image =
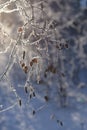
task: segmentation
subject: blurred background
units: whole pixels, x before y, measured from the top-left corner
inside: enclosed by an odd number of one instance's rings
[[[58,92],[52,88],[57,85],[51,80],[48,84],[42,82],[39,86],[39,90],[37,83],[34,88],[37,92],[37,98],[32,99],[30,100],[30,95],[24,93],[24,89],[22,86],[25,84],[26,76],[20,67],[15,63],[11,69],[10,67],[9,78],[8,78],[4,77],[0,82],[0,130],[37,130],[43,130],[45,125],[46,126],[45,130],[53,130],[53,129],[57,130],[55,123],[51,121],[49,117],[54,113],[61,119],[65,121],[65,126],[59,129],[74,130],[78,130],[82,127],[83,130],[86,130],[87,126],[87,118],[86,120],[87,112],[87,57],[87,0],[50,0],[43,0],[44,2],[45,10],[48,16],[53,19],[52,24],[56,29],[57,33],[57,37],[63,44],[67,43],[69,47],[60,51],[60,57],[61,63],[58,68],[64,73],[62,79],[62,85],[66,88],[67,94],[67,100],[69,108],[68,112],[66,110],[66,116],[63,108],[62,112],[57,102],[56,95],[53,94]],[[7,0],[0,0],[0,74],[1,76],[8,62],[11,49],[10,44],[12,41],[14,44],[17,39],[18,33],[18,27],[23,26],[24,22],[24,16],[17,10],[10,13],[6,10],[12,10],[17,8],[16,0],[14,0],[7,6],[5,11],[2,10],[2,6],[3,6],[5,2],[10,2]],[[45,93],[46,94],[50,95],[50,100],[46,109],[44,105],[48,99],[47,97],[44,98]],[[22,100],[22,106],[20,107],[20,103],[16,98],[14,92],[17,92],[19,96]],[[38,7],[40,5],[36,4],[42,1],[37,0],[32,0],[31,3]],[[12,82],[15,87],[14,90],[8,89]],[[28,0],[22,0],[24,1],[18,0],[22,4],[28,2]],[[36,110],[38,114],[34,116],[33,115],[35,111]],[[35,15],[38,19],[39,16],[37,12]],[[72,124],[70,128],[68,125],[69,123]],[[70,117],[66,121],[66,117]],[[49,86],[51,81],[51,88]],[[48,90],[46,86],[46,85],[48,85]],[[9,79],[12,81],[10,83]],[[84,126],[84,121],[86,123]],[[18,101],[19,103],[19,106],[18,106]],[[52,119],[55,120],[56,118]],[[56,55],[55,58],[56,60]],[[76,125],[75,123],[76,120]]]

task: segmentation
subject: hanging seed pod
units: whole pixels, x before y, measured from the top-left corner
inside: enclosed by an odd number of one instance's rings
[[[31,66],[35,63],[38,63],[38,59],[37,58],[33,58],[30,63],[30,67]]]
[[[54,73],[55,74],[57,70],[56,69],[52,64],[50,65],[49,65],[47,69],[46,68],[45,73],[48,72]]]
[[[67,43],[63,46],[66,46],[64,47],[68,49],[68,44]]]
[[[28,67],[26,65],[23,69],[25,73],[28,73]]]
[[[19,106],[23,105],[22,104],[21,99],[18,100]]]
[[[24,89],[27,94],[28,92],[28,87],[26,86],[25,85]]]
[[[48,73],[44,72],[44,77],[47,78],[47,74]]]
[[[32,94],[30,94],[30,100],[32,98]]]
[[[61,73],[62,77],[65,77],[65,74],[63,73]]]
[[[32,113],[34,116],[36,112],[35,111],[34,109]]]
[[[25,63],[23,63],[21,64],[22,68],[25,66]]]
[[[39,61],[37,60],[39,59],[36,58],[32,59],[33,64],[34,63],[37,63]]]
[[[23,51],[23,60],[25,57],[25,51]]]
[[[63,43],[60,43],[59,45],[59,49],[62,50],[64,47]]]
[[[60,46],[56,45],[56,48],[59,49],[59,47]]]
[[[79,25],[78,21],[74,21],[73,24],[73,25],[77,27]]]
[[[49,100],[48,96],[44,96],[45,101],[48,101]]]
[[[57,123],[61,125],[62,126],[63,126],[63,122],[59,120],[57,120]]]
[[[44,6],[42,2],[40,5],[42,10],[43,10]]]
[[[30,63],[30,66],[34,65],[33,64],[32,60]]]
[[[36,96],[34,91],[33,94],[34,98]]]

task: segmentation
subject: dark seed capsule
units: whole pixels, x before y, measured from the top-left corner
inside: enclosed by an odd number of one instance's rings
[[[32,113],[34,116],[36,112],[35,111],[34,109]]]
[[[64,47],[63,43],[60,43],[59,46],[59,50],[62,50]]]
[[[76,21],[74,21],[73,24],[74,26],[78,26],[79,23]]]
[[[48,101],[49,100],[48,96],[44,96],[45,101]]]
[[[65,77],[65,74],[63,73],[60,74],[64,77]]]
[[[28,67],[26,65],[24,68],[24,72],[27,73],[28,71]]]
[[[65,48],[68,48],[68,44],[65,44]]]
[[[21,64],[22,68],[25,67],[25,63],[23,63]]]
[[[62,43],[60,43],[59,46],[62,46]]]
[[[23,60],[25,57],[25,51],[23,51]]]
[[[33,94],[34,98],[36,96],[34,91]]]
[[[47,78],[47,74],[45,73],[44,72],[44,77]]]
[[[20,106],[22,105],[21,99],[18,100],[20,101],[18,101]]]
[[[30,100],[32,98],[32,94],[30,94]]]
[[[57,120],[57,124],[58,123],[62,126],[63,126],[63,122],[59,120]]]
[[[64,123],[60,122],[60,125],[63,126],[63,124]]]
[[[56,47],[57,48],[59,49],[59,46],[57,44]]]
[[[26,87],[24,88],[26,93],[28,93],[28,88]]]
[[[32,60],[30,63],[30,66],[34,65],[33,64]]]
[[[41,3],[41,8],[43,11],[43,3]]]

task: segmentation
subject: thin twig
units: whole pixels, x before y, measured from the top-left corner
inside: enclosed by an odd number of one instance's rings
[[[7,111],[13,108],[17,105],[17,102],[12,105],[6,108],[7,109],[0,110],[0,113]]]

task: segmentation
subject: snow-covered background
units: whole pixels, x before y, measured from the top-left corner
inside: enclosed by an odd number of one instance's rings
[[[66,5],[63,0],[55,0],[55,2],[48,0],[49,5],[47,9],[48,15],[55,19],[58,25],[56,28],[58,31],[58,37],[62,37],[64,41],[64,39],[69,39],[69,48],[60,52],[61,57],[63,60],[62,64],[60,68],[65,74],[62,79],[63,80],[62,84],[66,89],[66,95],[67,95],[66,99],[61,99],[57,92],[58,88],[56,76],[52,75],[51,80],[42,81],[39,85],[35,82],[32,83],[35,92],[35,96],[30,99],[30,93],[25,93],[24,86],[27,77],[19,65],[15,62],[13,66],[9,69],[8,77],[6,74],[1,81],[0,79],[0,130],[57,130],[87,130],[87,6],[86,8],[87,0],[82,0],[79,6],[76,1],[77,0],[73,0],[73,1],[69,7],[69,0],[68,0]],[[8,43],[11,43],[12,39],[14,44],[17,37],[17,28],[23,25],[23,20],[18,12],[14,12],[9,14],[2,12],[0,15],[0,21],[2,28],[0,31],[0,75],[2,75],[7,65],[9,60],[9,56],[11,53],[11,45],[9,48]],[[61,106],[60,101],[61,100],[65,101],[66,106]],[[2,34],[2,30],[6,30],[6,34],[5,36]],[[7,0],[0,0],[0,4],[2,4]],[[17,96],[21,98],[21,102],[17,100]],[[14,8],[14,2],[11,6],[10,9]],[[11,84],[15,87],[10,89]],[[4,38],[4,45],[2,44]],[[60,5],[59,1],[62,3]]]

